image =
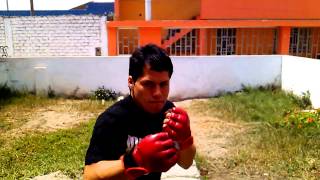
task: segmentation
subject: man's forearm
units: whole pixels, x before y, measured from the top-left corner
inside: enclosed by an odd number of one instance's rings
[[[192,165],[194,156],[195,156],[196,151],[196,147],[193,145],[191,145],[191,146],[185,149],[180,151],[179,153],[179,157],[178,162],[179,166],[180,166],[185,169],[189,168]]]
[[[127,180],[126,176],[124,175],[124,171],[125,169],[122,160],[114,160],[112,161],[100,161],[96,163],[90,165],[86,165],[84,171],[84,179],[87,180],[98,180],[102,179],[115,180]]]

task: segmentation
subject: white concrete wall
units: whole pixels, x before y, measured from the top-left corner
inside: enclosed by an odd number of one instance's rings
[[[320,61],[318,60],[311,59],[299,57],[289,56],[283,56],[282,65],[282,89],[289,91],[291,91],[295,94],[300,95],[304,92],[304,93],[308,91],[311,93],[311,100],[315,108],[320,108]]]
[[[170,95],[175,98],[182,99],[193,97],[208,97],[217,95],[222,92],[231,92],[240,90],[242,85],[258,86],[261,85],[272,84],[281,85],[281,56],[219,56],[213,57],[207,56],[201,57],[173,57],[174,68],[174,72],[171,83],[172,90]]]
[[[0,58],[0,85],[5,85],[3,84],[7,83],[8,79],[8,71],[7,71],[8,69],[6,63],[4,63]]]
[[[128,60],[128,58],[124,57],[58,57],[56,58],[53,57],[49,58],[10,58],[7,64],[9,70],[8,79],[9,86],[13,87],[17,89],[36,91],[38,92],[48,90],[48,86],[58,94],[74,95],[79,96],[89,93],[93,90],[96,90],[100,86],[104,85],[106,88],[110,88],[119,92],[127,92]]]
[[[8,79],[9,85],[18,89],[25,89],[32,90],[37,89],[37,91],[47,90],[49,86],[58,94],[66,94],[71,95],[75,93],[79,95],[87,93],[102,85],[125,94],[128,93],[127,83],[128,71],[128,55],[121,57],[83,57],[31,58],[9,58],[7,64],[9,70],[8,75]],[[175,99],[182,99],[196,97],[207,97],[216,95],[222,91],[235,91],[240,89],[242,84],[251,86],[264,85],[273,83],[277,85],[281,84],[281,56],[243,56],[211,57],[173,57],[174,71],[171,82],[171,87],[170,98]]]
[[[38,16],[16,17],[10,17],[0,18],[0,45],[4,44],[8,46],[11,53],[9,53],[10,57],[36,57],[59,56],[95,56],[95,48],[100,47],[103,53],[107,53],[106,32],[106,27],[103,23],[107,18],[95,15],[83,15],[79,16],[71,15],[66,15],[64,16]],[[2,29],[6,29],[7,34],[2,34],[4,33]],[[8,41],[4,43],[3,36]]]
[[[320,61],[306,58],[287,56],[244,56],[206,57],[172,57],[174,66],[174,71],[171,82],[171,86],[170,99],[181,99],[197,97],[205,97],[214,96],[223,91],[236,91],[240,89],[242,85],[256,86],[270,84],[281,85],[283,89],[299,95],[309,90],[311,94],[311,99],[315,108],[320,108],[320,85],[319,81],[320,73]],[[57,94],[76,95],[80,96],[94,90],[103,85],[106,87],[125,94],[128,93],[127,83],[128,69],[128,56],[120,57],[62,57],[40,58],[7,58],[5,62],[0,62],[0,84],[7,82],[9,86],[22,90],[36,90],[39,92],[48,90],[49,85]]]

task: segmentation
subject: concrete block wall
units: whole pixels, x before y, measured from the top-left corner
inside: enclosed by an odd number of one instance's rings
[[[0,19],[0,35],[1,33],[1,28],[4,24],[7,33],[5,38],[9,39],[9,45],[7,44],[10,52],[9,57],[33,57],[68,56],[96,56],[95,48],[102,48],[104,53],[105,51],[107,43],[103,40],[103,36],[106,36],[106,30],[102,30],[105,28],[105,17],[94,15],[84,15],[80,16],[70,15],[64,16],[39,16],[17,17],[4,17],[9,20],[9,23],[1,23]]]
[[[2,17],[0,17],[0,46],[5,46],[6,45],[5,38],[5,31],[4,22],[4,18]]]

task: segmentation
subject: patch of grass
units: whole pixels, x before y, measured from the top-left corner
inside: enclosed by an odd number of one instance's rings
[[[48,98],[35,96],[31,94],[24,94],[26,95],[6,98],[0,106],[0,179],[24,179],[57,171],[61,171],[65,174],[75,179],[83,171],[85,154],[91,135],[95,119],[91,119],[89,122],[81,124],[74,128],[66,130],[60,130],[48,133],[30,131],[19,137],[10,136],[10,138],[3,136],[8,130],[19,127],[24,123],[30,120],[33,114],[40,109],[46,109],[57,108],[65,113],[71,112],[92,113],[96,115],[101,112],[107,107],[113,103],[112,101],[106,101],[104,105],[99,101],[87,100],[73,100],[57,98]]]
[[[247,89],[244,91],[238,92],[234,94],[226,94],[220,97],[216,98],[212,98],[207,102],[199,102],[195,104],[195,108],[206,115],[215,116],[233,121],[239,120],[249,122],[258,122],[269,123],[274,125],[279,123],[283,119],[283,115],[288,111],[294,109],[300,109],[300,106],[293,101],[292,95],[282,91],[279,89],[275,89],[271,90],[267,89],[263,89]]]
[[[218,117],[230,121],[249,124],[250,128],[244,133],[235,137],[232,149],[230,151],[230,156],[221,161],[217,168],[225,168],[231,173],[237,173],[239,176],[278,179],[289,178],[320,179],[320,132],[319,128],[307,128],[301,129],[278,126],[284,119],[286,112],[296,110],[300,110],[308,104],[306,100],[299,100],[299,98],[291,94],[284,92],[279,89],[248,88],[243,91],[233,94],[226,94],[220,97],[210,99],[208,102],[198,102],[194,104],[193,109],[198,111],[205,115]]]
[[[72,103],[72,107],[71,108],[77,111],[82,112],[100,113],[104,110],[111,105],[115,103],[115,102],[116,101],[112,100],[105,101],[104,105],[100,100],[91,100],[86,99],[84,100],[79,101],[79,103]]]
[[[260,126],[249,131],[249,133],[243,136],[238,136],[235,140],[237,146],[234,149],[234,154],[232,157],[235,163],[234,169],[249,176],[257,173],[260,174],[267,174],[274,178],[291,178],[316,179],[320,177],[319,170],[320,172],[320,143],[319,139],[320,135],[320,131],[316,129],[310,130],[305,129],[305,131],[297,131],[297,129],[276,128],[272,127]]]
[[[91,135],[95,120],[90,120],[90,122],[81,124],[77,127],[67,130],[61,130],[50,133],[32,133],[27,136],[10,140],[6,140],[7,142],[4,146],[0,146],[0,179],[24,179],[57,171],[59,170],[71,177],[74,178],[82,172],[84,165],[84,160],[85,154]],[[2,139],[1,141],[6,141]]]

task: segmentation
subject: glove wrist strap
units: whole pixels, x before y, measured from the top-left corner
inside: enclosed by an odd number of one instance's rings
[[[189,147],[193,144],[194,140],[193,141],[193,136],[189,136],[188,138],[179,144],[180,146],[180,150],[183,150]]]
[[[137,163],[135,161],[132,154],[134,150],[134,148],[124,154],[121,158],[125,168],[124,174],[128,177],[128,179],[132,180],[136,179],[141,176],[146,174],[149,173],[148,170],[142,167],[139,167]]]
[[[132,149],[126,152],[123,157],[123,160],[125,168],[135,167],[139,167],[138,166],[134,159],[132,155],[134,148],[132,148]]]

